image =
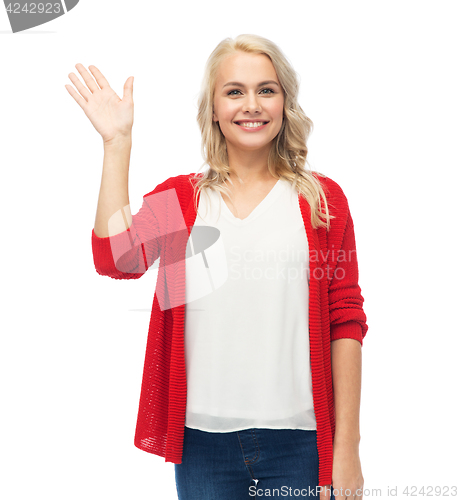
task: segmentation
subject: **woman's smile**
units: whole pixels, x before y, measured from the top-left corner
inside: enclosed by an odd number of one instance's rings
[[[234,122],[241,130],[249,132],[255,132],[263,129],[270,123],[268,122],[265,123],[261,121],[259,122],[255,122],[243,123]]]

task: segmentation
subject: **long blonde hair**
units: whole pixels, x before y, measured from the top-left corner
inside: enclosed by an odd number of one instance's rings
[[[197,119],[202,135],[201,153],[205,161],[200,168],[206,164],[210,167],[205,174],[197,174],[189,180],[198,181],[194,184],[195,192],[195,208],[197,212],[197,196],[202,189],[209,188],[225,193],[231,200],[231,194],[224,182],[232,183],[229,176],[230,172],[225,138],[220,129],[219,124],[213,121],[213,107],[215,88],[219,66],[225,58],[240,51],[255,54],[264,54],[270,58],[284,93],[284,118],[280,131],[272,143],[268,158],[268,170],[276,179],[283,178],[289,181],[307,201],[311,209],[311,223],[313,228],[326,227],[329,231],[330,219],[335,217],[329,213],[327,200],[321,184],[314,176],[311,168],[306,168],[308,149],[306,144],[313,127],[312,121],[306,116],[298,102],[299,85],[296,72],[278,47],[268,39],[252,34],[241,34],[234,39],[226,38],[219,43],[207,60],[198,101],[198,112]],[[321,211],[321,199],[323,200],[324,212]],[[318,176],[327,177],[323,174],[315,172]]]

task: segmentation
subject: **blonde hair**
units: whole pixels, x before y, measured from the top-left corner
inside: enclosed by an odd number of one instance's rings
[[[271,60],[284,93],[284,118],[280,131],[273,141],[268,157],[268,171],[277,179],[282,178],[288,180],[308,202],[311,209],[311,223],[313,228],[325,227],[329,230],[330,218],[334,218],[329,212],[326,197],[321,184],[310,169],[306,167],[308,150],[306,143],[314,125],[303,111],[298,102],[299,85],[296,72],[278,47],[268,39],[252,34],[241,34],[234,39],[226,38],[219,43],[207,60],[198,101],[198,112],[197,119],[202,137],[201,152],[205,162],[200,166],[209,165],[209,170],[204,174],[197,174],[189,180],[197,180],[195,186],[195,208],[197,212],[197,196],[202,189],[209,188],[225,193],[231,200],[230,191],[224,184],[226,180],[232,184],[225,139],[217,122],[213,121],[213,105],[218,69],[225,58],[238,52],[267,55]],[[325,212],[320,211],[322,198]],[[323,173],[313,172],[319,176],[326,177]]]

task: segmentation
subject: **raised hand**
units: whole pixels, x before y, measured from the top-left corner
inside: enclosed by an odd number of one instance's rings
[[[68,76],[79,92],[79,95],[71,85],[64,85],[70,94],[81,107],[95,128],[101,135],[104,143],[110,143],[120,138],[130,138],[132,130],[134,109],[133,96],[133,83],[134,77],[129,77],[125,83],[124,88],[123,99],[120,99],[101,72],[93,64],[88,67],[92,74],[89,73],[81,63],[75,65],[87,86],[84,85],[74,73],[70,73]]]

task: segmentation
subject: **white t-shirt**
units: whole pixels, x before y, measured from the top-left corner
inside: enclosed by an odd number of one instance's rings
[[[187,381],[186,426],[210,432],[228,432],[250,428],[295,429],[316,430],[316,422],[313,405],[309,342],[309,329],[308,242],[298,200],[298,191],[286,180],[280,179],[269,193],[247,218],[241,220],[234,216],[218,192],[206,189],[201,192],[195,226],[211,226],[219,230],[228,266],[228,277],[224,283],[202,297],[185,303],[185,352]],[[195,276],[186,269],[186,284]],[[205,192],[210,198],[210,207]]]

